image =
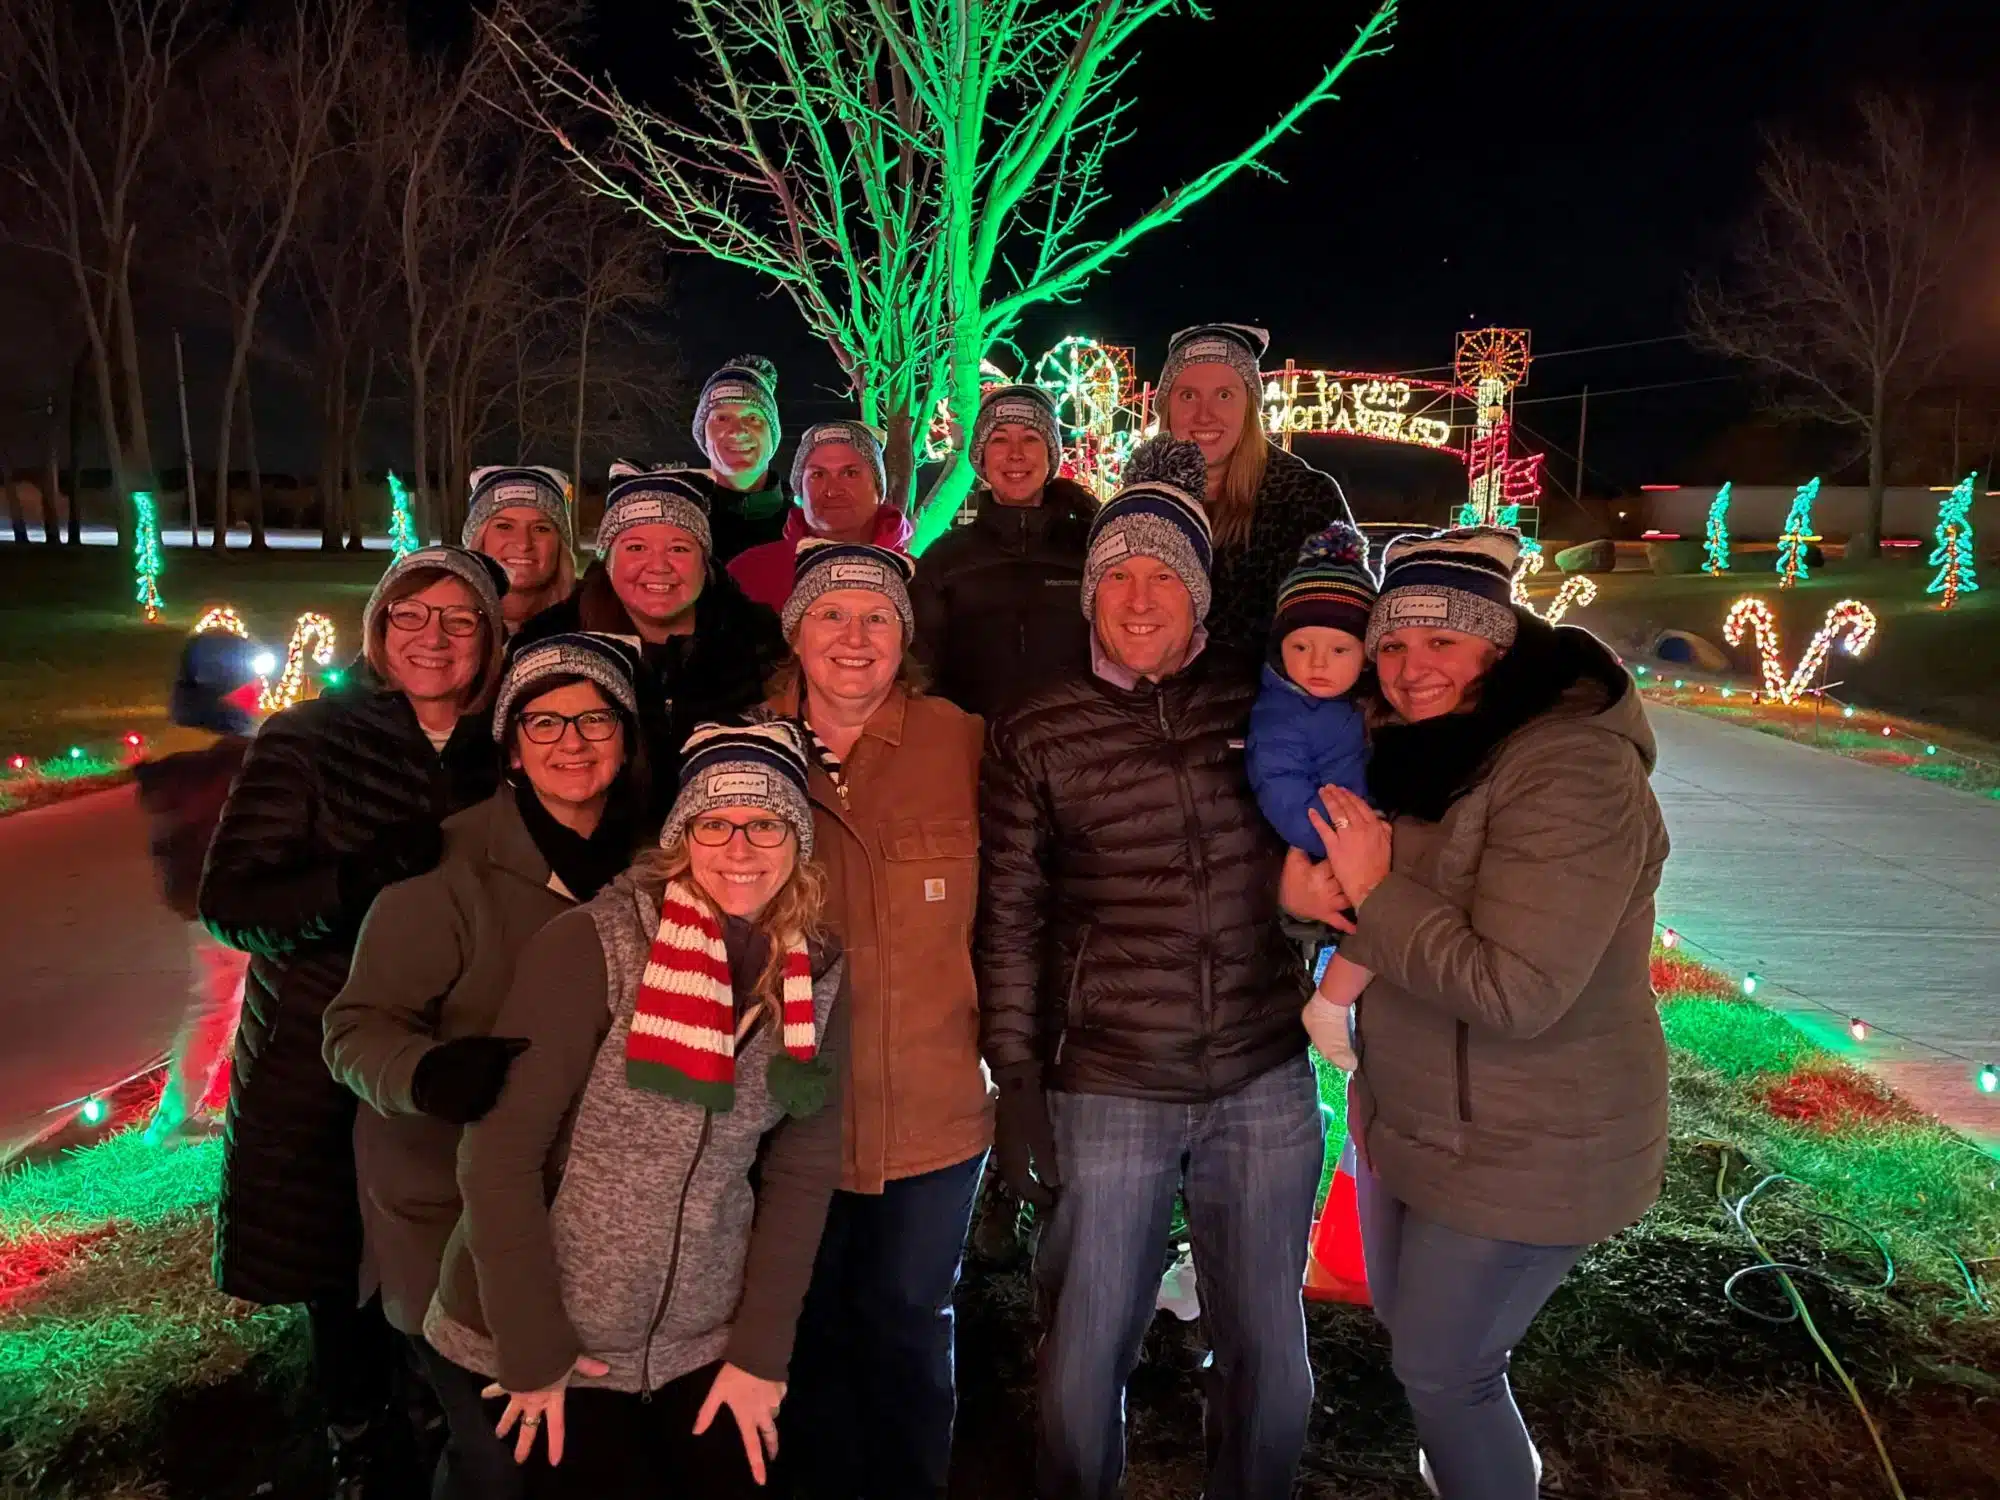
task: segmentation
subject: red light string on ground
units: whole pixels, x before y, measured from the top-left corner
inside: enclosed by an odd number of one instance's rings
[[[2000,1063],[1990,1062],[1932,1043],[1847,1012],[1781,982],[1768,979],[1755,969],[1746,969],[1739,984],[1746,999],[1772,988],[1842,1021],[1847,1032],[1858,1043],[1878,1035],[1892,1037],[1916,1049],[1974,1067],[1974,1085],[1981,1094],[2000,1094]],[[1735,964],[1671,925],[1657,924],[1660,946],[1671,951],[1686,947],[1727,972],[1734,972]]]

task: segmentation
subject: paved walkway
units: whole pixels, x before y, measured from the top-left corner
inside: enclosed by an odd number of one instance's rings
[[[1977,1091],[1974,1065],[1932,1055],[1879,1034],[1858,1045],[1848,1036],[1846,1018],[1854,1015],[1983,1062],[2000,1063],[2000,803],[1675,709],[1650,707],[1661,753],[1654,782],[1674,843],[1659,899],[1660,918],[1715,954],[1736,973],[1753,969],[1770,982],[1757,998],[1790,1014],[1813,1038],[1874,1069],[1907,1097],[2000,1153],[2000,1098]],[[1833,1008],[1832,1014],[1785,994],[1780,984]]]
[[[164,1055],[178,1024],[187,984],[187,929],[161,902],[135,789],[129,785],[0,820],[0,1039],[0,1161],[68,1116],[52,1116],[59,1106],[120,1082]]]

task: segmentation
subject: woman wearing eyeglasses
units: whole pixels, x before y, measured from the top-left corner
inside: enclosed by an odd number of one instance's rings
[[[794,656],[775,682],[771,705],[803,725],[811,754],[809,782],[819,856],[828,878],[828,922],[848,953],[854,1013],[842,1171],[805,1310],[785,1433],[795,1490],[816,1496],[944,1496],[955,1405],[953,1299],[971,1207],[991,1137],[992,1116],[977,1047],[978,1009],[969,948],[978,884],[977,791],[983,721],[923,692],[912,656],[911,560],[875,545],[808,539],[800,543],[782,622]]]
[[[455,1161],[462,1128],[483,1117],[499,1097],[525,1039],[492,1034],[521,949],[548,920],[592,897],[629,864],[639,839],[648,784],[637,720],[638,654],[615,637],[579,633],[553,636],[515,654],[502,682],[493,713],[493,734],[509,767],[508,783],[490,798],[446,820],[444,855],[435,869],[384,890],[363,924],[346,984],[325,1013],[323,1054],[334,1075],[366,1105],[355,1118],[354,1142],[365,1234],[362,1292],[379,1291],[389,1325],[410,1339],[451,1425],[436,1493],[443,1500],[504,1500],[520,1492],[519,1474],[478,1398],[486,1379],[461,1371],[422,1340],[422,1329],[448,1239],[460,1213]]]
[[[364,657],[334,690],[273,716],[252,742],[209,849],[196,907],[217,938],[251,955],[227,1109],[225,1160],[216,1234],[217,1284],[229,1295],[265,1304],[307,1304],[317,1382],[329,1419],[337,1486],[353,1488],[408,1462],[412,1444],[390,1419],[394,1341],[377,1302],[361,1297],[362,1230],[354,1174],[354,1096],[331,1077],[321,1057],[323,1013],[347,977],[356,932],[378,892],[437,863],[443,818],[493,794],[499,764],[486,713],[502,674],[504,573],[495,562],[454,546],[417,549],[390,565],[363,614]]]
[[[821,920],[825,884],[816,865],[803,755],[794,725],[697,726],[660,844],[585,907],[556,917],[527,943],[494,1029],[525,1043],[491,1112],[463,1132],[458,1177],[465,1204],[424,1329],[435,1350],[482,1384],[531,1497],[648,1500],[667,1495],[719,1500],[760,1494],[785,1393],[794,1328],[839,1167],[845,967]]]

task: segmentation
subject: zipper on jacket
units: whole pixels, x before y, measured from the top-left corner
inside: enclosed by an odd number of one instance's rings
[[[1198,936],[1200,993],[1200,1008],[1204,1026],[1213,1025],[1213,926],[1206,866],[1194,793],[1184,757],[1173,738],[1165,701],[1165,694],[1162,688],[1156,692],[1157,719],[1171,759],[1184,817],[1184,834],[1189,848],[1190,864],[1197,901],[1200,931]],[[1208,1049],[1204,1047],[1199,1056],[1205,1078],[1209,1067]]]
[[[1082,967],[1094,924],[1086,923],[1081,927],[1078,949],[1074,960],[1067,994],[1063,1029],[1059,1036],[1052,1060],[1052,1066],[1060,1063],[1062,1052],[1070,1030],[1077,1018]]]
[[[650,1383],[650,1353],[654,1338],[665,1317],[676,1282],[681,1249],[685,1209],[693,1178],[705,1152],[712,1131],[713,1113],[704,1111],[702,1124],[694,1152],[679,1191],[667,1270],[660,1295],[646,1332],[642,1348],[641,1399],[649,1403],[653,1395]]]
[[[1465,1021],[1456,1022],[1455,1035],[1454,1077],[1455,1082],[1457,1117],[1460,1123],[1470,1123],[1469,1026]]]

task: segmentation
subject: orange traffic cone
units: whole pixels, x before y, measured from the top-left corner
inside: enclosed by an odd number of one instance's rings
[[[1371,1305],[1358,1214],[1352,1141],[1344,1147],[1312,1233],[1303,1291],[1308,1299]]]

